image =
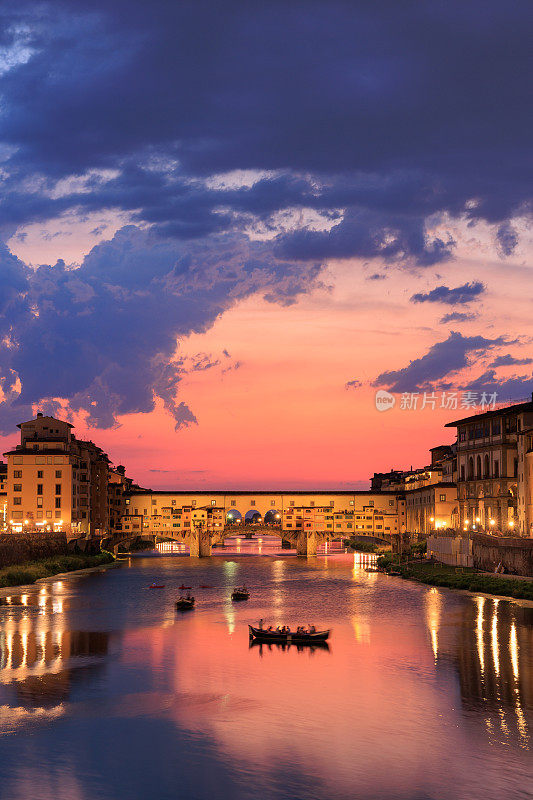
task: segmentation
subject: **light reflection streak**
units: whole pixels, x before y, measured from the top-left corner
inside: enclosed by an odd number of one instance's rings
[[[498,677],[500,676],[500,663],[499,652],[498,629],[498,605],[499,601],[495,599],[494,601],[494,607],[491,630],[491,644],[493,660],[495,672]]]
[[[511,625],[510,634],[510,638],[509,642],[511,661],[514,679],[518,681],[519,675],[518,647],[516,628],[514,620]]]
[[[438,634],[439,630],[442,605],[442,596],[433,586],[426,594],[425,600],[426,608],[426,616],[427,624],[429,629],[432,649],[435,661],[437,660],[438,652]]]
[[[477,596],[476,600],[478,608],[476,631],[477,649],[481,673],[481,677],[484,678],[485,663],[484,656],[484,646],[483,623],[483,613],[485,601],[485,597]]]

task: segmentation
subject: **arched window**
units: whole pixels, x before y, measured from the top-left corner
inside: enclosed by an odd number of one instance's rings
[[[473,479],[474,475],[474,464],[473,457],[471,456],[469,457],[468,466],[468,478],[469,480]]]
[[[485,479],[490,477],[490,467],[489,456],[485,454],[484,461],[484,475]]]
[[[495,460],[494,463],[493,471],[494,473],[494,477],[497,478],[499,477],[499,461]]]
[[[460,471],[460,480],[463,481],[465,480],[465,468],[464,464],[461,464]]]
[[[482,476],[482,464],[481,457],[482,456],[478,455],[476,461],[476,472],[477,478],[481,478]]]

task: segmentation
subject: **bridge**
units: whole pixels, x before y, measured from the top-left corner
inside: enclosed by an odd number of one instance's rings
[[[254,535],[277,536],[283,541],[288,543],[291,549],[295,549],[300,556],[316,556],[318,546],[325,542],[340,538],[347,538],[345,534],[341,534],[330,531],[281,530],[281,526],[249,524],[241,525],[227,525],[219,531],[210,531],[202,524],[192,525],[191,530],[178,532],[169,532],[163,535],[151,532],[118,532],[101,540],[101,546],[105,549],[117,553],[120,545],[127,546],[136,539],[140,538],[154,542],[154,547],[158,540],[163,541],[175,541],[189,547],[191,557],[210,557],[214,546],[223,545],[226,539],[238,536],[251,539]],[[357,532],[357,538],[377,540],[390,544],[393,537],[376,537],[374,533],[366,535],[362,532]]]

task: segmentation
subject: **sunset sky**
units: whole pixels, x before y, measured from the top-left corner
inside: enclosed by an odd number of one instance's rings
[[[366,488],[372,472],[427,464],[428,448],[454,439],[444,423],[473,412],[462,407],[465,391],[475,403],[496,392],[498,402],[528,398],[533,388],[531,181],[531,46],[527,22],[529,2],[402,1],[184,2],[124,0],[8,3],[0,9],[0,429],[4,450],[16,443],[15,425],[40,410],[73,421],[79,438],[93,438],[137,481],[154,488]],[[374,396],[380,388],[395,395],[395,408],[378,412]],[[403,408],[410,393],[418,393],[418,408]]]

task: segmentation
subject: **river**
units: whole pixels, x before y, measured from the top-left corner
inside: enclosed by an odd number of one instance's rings
[[[175,556],[136,556],[117,569],[46,584],[25,595],[14,592],[0,610],[0,796],[14,800],[145,800],[247,800],[258,797],[276,800],[430,800],[516,800],[533,796],[533,605],[436,589],[365,571],[368,557],[341,554],[305,559],[264,547],[261,557],[225,551],[204,561]],[[268,623],[309,623],[332,629],[329,649],[249,647],[247,625],[262,618]],[[172,606],[182,584],[193,587],[198,606],[191,612],[178,614]],[[230,589],[244,582],[253,590],[250,601],[238,604],[229,601]],[[165,584],[164,590],[147,589],[154,580]]]

